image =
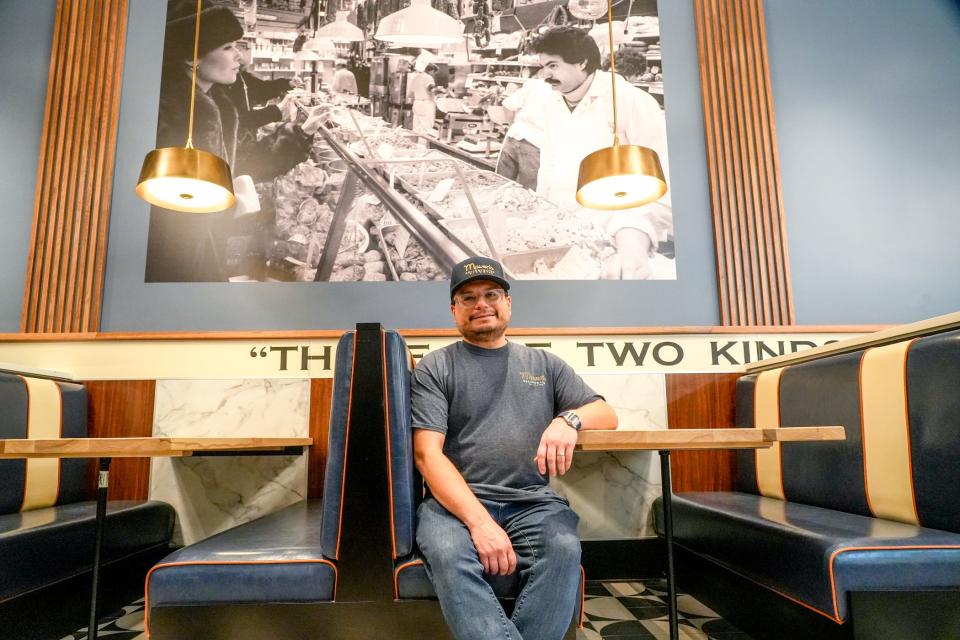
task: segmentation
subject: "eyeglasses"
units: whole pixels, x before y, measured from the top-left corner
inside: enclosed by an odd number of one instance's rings
[[[481,297],[489,305],[495,305],[505,298],[507,294],[504,290],[499,288],[485,291],[481,293],[471,293],[455,294],[454,301],[461,306],[468,309],[476,306]]]

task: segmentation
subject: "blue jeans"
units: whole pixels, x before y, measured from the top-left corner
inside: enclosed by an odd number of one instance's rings
[[[418,509],[417,542],[426,562],[426,569],[438,596],[444,617],[456,640],[560,640],[570,625],[577,602],[580,580],[580,543],[576,530],[579,519],[574,511],[559,501],[537,502],[505,502],[481,501],[495,521],[504,529],[510,538],[516,555],[519,590],[512,616],[508,619],[486,576],[469,532],[464,524],[432,498],[427,498]]]

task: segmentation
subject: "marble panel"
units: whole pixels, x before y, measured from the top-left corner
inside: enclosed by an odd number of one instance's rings
[[[190,457],[181,459],[155,458],[151,462],[150,498],[168,502],[177,510],[178,522],[174,537],[179,544],[190,544],[232,527],[268,514],[305,498],[307,493],[307,453],[293,456]],[[309,397],[309,380],[161,380],[157,382],[153,430],[153,436],[201,436],[210,437],[287,436],[304,437],[308,435]]]
[[[576,452],[571,470],[562,477],[554,479],[551,484],[558,493],[566,497],[580,516],[579,533],[582,539],[611,539],[655,536],[651,505],[661,492],[660,463],[658,453],[651,451],[627,452]],[[582,377],[592,388],[605,397],[618,414],[621,429],[667,429],[667,408],[665,378],[664,374],[587,374]]]

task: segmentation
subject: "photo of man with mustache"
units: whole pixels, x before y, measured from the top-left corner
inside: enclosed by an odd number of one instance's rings
[[[545,134],[540,152],[541,162],[537,180],[537,192],[563,209],[575,209],[580,207],[575,198],[580,162],[590,153],[610,146],[613,139],[613,97],[610,72],[601,70],[601,54],[595,40],[584,30],[569,25],[549,29],[534,40],[530,49],[539,57],[541,69],[538,75],[554,90],[552,99],[543,101],[543,121]],[[675,274],[657,272],[656,250],[659,242],[672,234],[672,215],[669,190],[660,200],[642,207],[614,212],[593,211],[615,246],[617,252],[604,263],[601,278],[612,279],[675,278]],[[615,79],[621,144],[646,146],[657,152],[669,187],[669,174],[665,118],[656,99],[618,74]]]

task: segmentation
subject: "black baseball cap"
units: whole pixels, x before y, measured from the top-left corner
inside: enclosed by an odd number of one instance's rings
[[[450,279],[450,293],[451,299],[458,289],[467,283],[477,280],[489,280],[497,283],[507,292],[510,287],[509,282],[505,279],[502,266],[499,262],[483,256],[473,256],[459,263],[452,268]]]

